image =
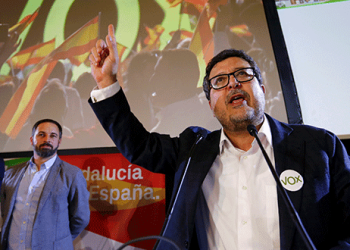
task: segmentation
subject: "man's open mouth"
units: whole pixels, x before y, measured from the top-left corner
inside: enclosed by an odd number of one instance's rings
[[[243,102],[245,100],[245,96],[241,94],[237,94],[232,96],[231,97],[229,100],[229,104],[234,104]]]

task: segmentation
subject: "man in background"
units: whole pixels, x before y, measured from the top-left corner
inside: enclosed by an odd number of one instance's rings
[[[57,122],[50,119],[44,119],[36,122],[33,127],[30,141],[33,148],[33,156],[30,161],[9,168],[5,173],[1,189],[1,215],[3,223],[1,235],[1,250],[40,249],[46,250],[55,249],[73,250],[73,241],[88,224],[90,216],[89,203],[89,194],[86,181],[81,170],[77,167],[63,161],[58,157],[57,152],[62,136],[62,126]]]

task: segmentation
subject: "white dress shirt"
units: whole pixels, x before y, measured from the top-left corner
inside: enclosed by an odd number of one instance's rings
[[[212,166],[202,185],[203,196],[199,200],[199,218],[197,228],[199,231],[199,242],[208,242],[200,245],[201,249],[224,249],[228,250],[237,249],[254,249],[259,250],[264,249],[269,250],[276,249],[280,249],[279,224],[277,196],[277,185],[255,138],[250,149],[246,152],[234,147],[222,131],[220,143],[220,152]],[[274,164],[274,157],[272,145],[272,137],[269,125],[266,116],[258,135],[265,149],[273,164]]]

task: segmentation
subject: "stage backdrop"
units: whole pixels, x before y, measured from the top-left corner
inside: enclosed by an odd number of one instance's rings
[[[87,181],[90,194],[91,223],[75,242],[76,249],[112,249],[129,239],[160,233],[165,211],[165,191],[164,176],[150,173],[138,166],[132,165],[121,156],[97,120],[87,102],[90,92],[96,84],[91,77],[88,56],[98,38],[106,38],[108,24],[114,23],[120,58],[118,79],[130,103],[132,110],[148,130],[177,136],[186,126],[197,125],[212,130],[220,128],[210,109],[201,88],[206,62],[223,49],[230,48],[243,49],[255,59],[260,67],[267,91],[266,96],[267,101],[266,112],[280,120],[287,122],[288,120],[263,6],[260,0],[239,1],[217,0],[105,0],[101,1],[85,0],[0,0],[0,155],[7,159],[6,164],[10,166],[30,155],[31,148],[29,139],[32,125],[39,119],[50,118],[57,120],[63,125],[63,140],[60,148],[65,152],[59,152],[61,158],[81,168]],[[146,242],[135,246],[142,249],[150,248],[152,242]]]

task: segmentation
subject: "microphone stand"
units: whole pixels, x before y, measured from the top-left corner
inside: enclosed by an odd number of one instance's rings
[[[177,250],[181,250],[179,246],[172,240],[165,237],[156,235],[154,235],[150,236],[140,237],[133,240],[131,240],[125,243],[116,250],[121,250],[125,248],[125,247],[138,242],[152,239],[163,240],[169,243],[175,247],[176,249]]]
[[[186,175],[192,156],[194,150],[198,143],[203,139],[203,135],[200,133],[198,133],[197,136],[196,140],[192,146],[188,155],[188,159],[185,167],[182,173],[181,179],[179,184],[177,187],[175,194],[170,202],[166,218],[162,228],[161,231],[160,235],[164,237],[163,235],[167,229],[168,226],[176,203]],[[158,239],[155,245],[154,244],[153,250],[154,250],[158,247],[159,241]]]
[[[277,184],[277,188],[281,195],[288,209],[293,221],[302,237],[306,245],[309,250],[316,250],[316,248],[313,243],[305,229],[300,218],[291,201],[285,190],[282,185],[276,172],[264,148],[263,147],[261,142],[257,134],[258,133],[256,127],[251,124],[247,126],[248,133],[254,137],[255,137],[267,163]]]

